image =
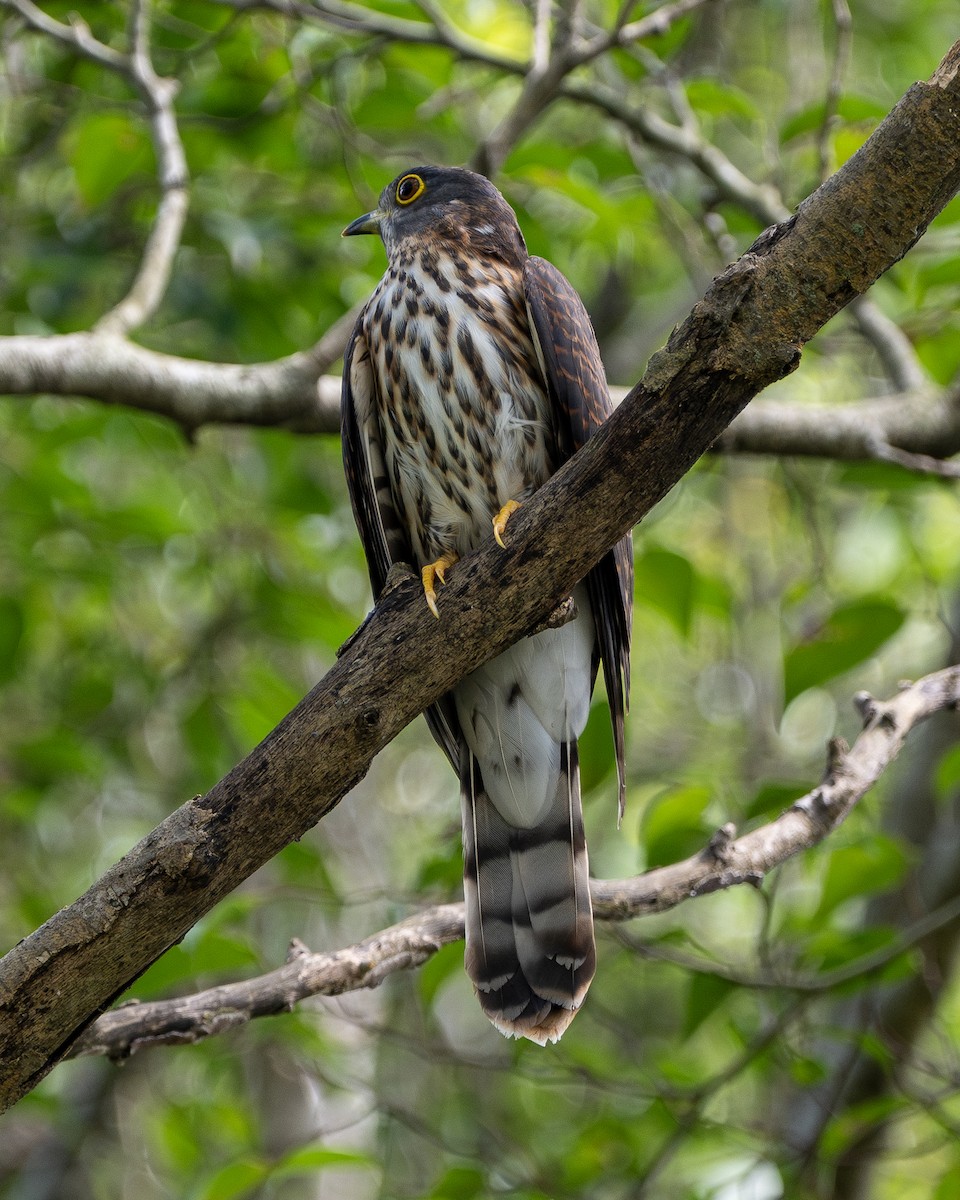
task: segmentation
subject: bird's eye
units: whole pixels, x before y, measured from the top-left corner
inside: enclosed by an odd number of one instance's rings
[[[408,205],[418,198],[425,190],[425,183],[418,174],[407,174],[399,180],[396,190],[396,201],[401,205]]]

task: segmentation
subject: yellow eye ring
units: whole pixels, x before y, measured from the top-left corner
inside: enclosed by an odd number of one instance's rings
[[[425,183],[418,174],[407,174],[398,181],[395,195],[397,203],[405,206],[410,204],[418,198],[425,190]]]

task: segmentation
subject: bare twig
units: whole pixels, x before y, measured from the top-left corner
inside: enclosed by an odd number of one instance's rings
[[[524,74],[527,67],[520,60],[492,51],[482,42],[460,31],[451,23],[447,14],[428,1],[418,6],[430,19],[426,22],[397,17],[359,5],[331,0],[315,0],[314,4],[303,0],[217,0],[221,5],[246,12],[256,9],[263,9],[308,20],[324,22],[359,36],[377,37],[405,43],[446,47],[465,60],[484,64],[508,72]]]
[[[677,0],[664,5],[636,21],[628,22],[629,9],[634,6],[624,6],[612,30],[598,34],[586,45],[578,58],[578,65],[594,59],[613,48],[627,46],[650,37],[664,36],[678,20],[716,0]]]
[[[908,452],[896,447],[881,439],[866,436],[865,443],[877,461],[892,463],[914,472],[952,479],[960,478],[960,463],[939,459],[928,455]]]
[[[541,76],[546,70],[549,63],[551,50],[550,35],[550,27],[552,0],[536,0],[535,7],[535,18],[532,42],[532,58],[528,75]]]
[[[49,16],[29,0],[0,0],[0,4],[20,14],[30,27],[59,41],[83,56],[107,68],[124,74],[128,73],[128,60],[126,56],[102,43],[91,34],[88,24],[75,14],[69,24],[64,24]]]
[[[613,934],[619,943],[645,959],[664,962],[693,973],[707,974],[745,988],[775,991],[794,991],[806,994],[820,994],[875,974],[915,948],[932,934],[956,921],[960,914],[960,897],[955,896],[937,908],[912,922],[888,944],[860,956],[841,966],[813,974],[802,974],[772,966],[757,970],[731,965],[675,949],[668,944],[647,944],[618,927]]]
[[[552,0],[536,0],[532,58],[525,72],[521,92],[512,108],[477,148],[472,159],[473,167],[489,177],[497,173],[513,147],[558,97],[563,80],[572,67],[576,56],[574,45],[576,38],[576,12],[572,11],[558,16],[552,40],[550,30]]]
[[[819,176],[822,182],[830,174],[830,138],[837,123],[839,102],[842,92],[843,81],[849,57],[852,37],[852,19],[847,0],[832,0],[832,9],[835,33],[835,40],[832,69],[824,101],[824,114],[818,139]]]
[[[850,309],[864,338],[873,346],[895,391],[909,393],[930,387],[930,378],[922,365],[912,344],[899,325],[879,308],[873,300],[866,296],[859,298],[851,304]]]
[[[174,102],[180,82],[156,75],[149,53],[149,23],[148,0],[134,0],[131,12],[130,36],[131,48],[125,73],[145,103],[156,156],[161,197],[136,277],[127,295],[96,324],[99,333],[125,334],[143,324],[155,312],[167,290],[174,258],[181,239],[189,202],[187,162],[176,121]]]
[[[596,917],[617,922],[667,910],[696,897],[744,883],[759,885],[770,870],[831,834],[895,759],[912,728],[935,713],[960,704],[960,665],[907,684],[889,701],[879,702],[861,692],[854,700],[865,726],[851,748],[832,742],[822,783],[775,820],[736,839],[732,825],[723,827],[701,852],[681,862],[629,879],[591,883]],[[307,998],[378,986],[395,971],[418,968],[440,948],[463,938],[463,905],[459,903],[430,908],[349,948],[330,953],[312,953],[296,942],[287,964],[266,975],[170,1001],[128,1004],[99,1018],[74,1046],[71,1055],[99,1054],[121,1059],[148,1045],[197,1042],[258,1017],[285,1012]],[[904,952],[910,943],[958,915],[956,900],[945,911],[928,915],[891,946],[814,980],[787,977],[742,980],[749,986],[779,987],[804,992],[822,991],[879,968]]]

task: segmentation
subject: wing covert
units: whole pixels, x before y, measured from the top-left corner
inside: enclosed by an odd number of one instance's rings
[[[345,352],[341,399],[341,434],[344,465],[349,496],[365,554],[375,601],[382,590],[391,562],[407,557],[398,543],[399,527],[389,494],[389,488],[380,442],[374,394],[374,379],[360,315]],[[388,537],[382,506],[385,499],[388,506],[393,538]]]
[[[570,456],[583,446],[613,410],[594,330],[579,295],[558,269],[545,260],[532,256],[524,265],[523,282],[531,329],[549,393],[556,406],[562,444]],[[587,580],[598,636],[599,658],[603,665],[618,767],[620,812],[622,816],[625,793],[624,754],[624,721],[629,695],[633,583],[632,535],[628,534],[590,571]]]

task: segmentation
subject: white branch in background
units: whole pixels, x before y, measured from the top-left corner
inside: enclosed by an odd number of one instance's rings
[[[273,425],[311,432],[331,432],[339,427],[339,378],[322,374],[342,352],[342,345],[328,360],[322,347],[334,340],[327,335],[311,350],[271,362],[251,364],[216,363],[163,354],[107,334],[82,332],[51,337],[24,335],[0,339],[0,392],[12,395],[51,394],[86,397],[166,416],[191,431],[210,423]]]
[[[85,57],[109,69],[123,73],[127,73],[128,65],[126,57],[94,38],[87,23],[74,14],[69,25],[52,18],[29,0],[2,0],[2,5],[19,13],[31,27],[61,42]]]
[[[32,28],[74,49],[79,54],[124,77],[144,103],[156,157],[160,200],[135,279],[127,295],[98,321],[95,328],[100,334],[125,335],[153,316],[167,290],[175,255],[181,240],[189,202],[188,184],[189,174],[173,103],[180,86],[177,80],[156,75],[149,53],[149,0],[133,0],[130,23],[130,53],[123,54],[97,40],[83,21],[75,16],[69,26],[50,17],[29,0],[0,0],[0,4],[17,11]]]
[[[179,88],[178,80],[157,76],[149,54],[148,0],[134,0],[131,21],[131,49],[125,73],[145,104],[157,161],[160,201],[136,277],[127,295],[96,324],[97,332],[123,335],[140,326],[155,313],[167,290],[176,252],[179,247],[189,204],[189,172],[173,105]]]
[[[23,335],[0,338],[0,394],[28,396],[43,394],[83,397],[166,416],[191,432],[211,423],[281,427],[305,434],[339,432],[340,377],[325,373],[341,355],[357,314],[355,309],[338,320],[312,348],[272,362],[249,364],[214,363],[163,354],[115,337],[84,332],[48,337]],[[739,415],[714,447],[724,453],[822,457],[845,461],[886,461],[914,471],[954,476],[958,466],[942,461],[960,452],[960,395],[956,391],[932,392],[925,387],[913,392],[828,406],[759,399]],[[626,388],[614,387],[610,391],[617,404],[626,395]]]
[[[776,819],[738,838],[733,824],[723,826],[700,853],[678,863],[623,880],[591,883],[596,918],[618,922],[667,910],[696,897],[744,883],[758,886],[772,869],[823,840],[836,829],[897,756],[912,728],[935,713],[960,706],[960,666],[954,666],[901,686],[899,694],[883,703],[862,692],[853,698],[864,725],[852,748],[833,738],[821,784]],[[101,1016],[72,1047],[71,1055],[105,1055],[120,1060],[150,1045],[193,1043],[236,1027],[256,1017],[289,1011],[306,998],[375,987],[395,971],[419,967],[443,946],[463,938],[463,904],[452,903],[425,910],[344,950],[315,954],[295,940],[286,964],[264,976],[169,1001],[131,1002]]]

